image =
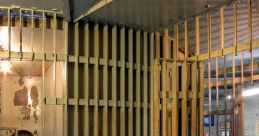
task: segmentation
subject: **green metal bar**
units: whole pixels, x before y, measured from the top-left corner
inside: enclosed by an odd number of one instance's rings
[[[79,27],[77,22],[74,26],[74,52],[75,56],[78,56],[79,54]],[[73,92],[74,94],[74,98],[78,99],[78,60],[77,58],[74,64],[74,88]],[[75,105],[74,110],[74,121],[73,126],[74,124],[73,129],[74,129],[73,131],[74,136],[78,136],[79,133],[78,128],[79,128],[78,125],[78,105]]]
[[[45,53],[45,35],[46,21],[45,12],[42,13],[43,18],[42,21],[43,25],[42,32],[42,44],[41,42],[42,49],[43,51],[41,52]],[[42,61],[42,99],[43,97],[42,101],[44,101],[45,95],[45,57]],[[42,114],[43,112],[42,117],[42,135],[46,134],[45,133],[45,106],[43,102],[42,105],[42,112],[43,110]],[[22,52],[22,22],[21,11],[20,13],[20,28],[21,26],[20,31],[20,52]]]
[[[104,99],[106,104],[105,105],[103,111],[103,136],[108,136],[108,27],[106,24],[103,28],[103,57],[106,63],[104,64],[103,69],[103,99]]]
[[[115,136],[117,135],[117,83],[116,79],[117,75],[117,62],[116,64],[117,60],[117,26],[113,26],[112,31],[112,58],[113,62],[112,71],[112,98],[113,102],[112,115],[112,135]]]
[[[144,59],[144,86],[143,85],[144,89],[144,104],[143,121],[143,136],[148,136],[148,36],[147,32],[144,32],[143,43],[144,41],[143,45],[144,43],[143,47],[144,46],[143,48],[144,56],[143,55]]]
[[[120,99],[121,103],[120,114],[120,134],[121,136],[126,135],[125,130],[126,132],[125,127],[125,121],[126,123],[125,114],[125,81],[124,83],[125,79],[125,29],[123,26],[120,31],[120,59],[121,63],[120,74]]]
[[[99,99],[99,67],[98,67],[99,65],[97,60],[96,63],[94,66],[94,97],[95,101],[94,114],[94,135],[97,136],[99,135],[99,109],[98,105]],[[97,24],[95,24],[94,29],[94,54],[95,58],[99,59],[99,25]]]
[[[149,73],[149,89],[150,99],[151,107],[149,111],[150,115],[149,113],[150,127],[149,132],[151,136],[154,136],[153,129],[154,128],[153,121],[154,121],[153,118],[154,102],[153,103],[154,93],[153,95],[154,91],[154,87],[153,85],[154,73],[153,73],[154,71],[152,67]],[[150,66],[153,67],[154,65],[154,34],[153,32],[149,34],[149,58]]]
[[[137,30],[136,35],[136,61],[137,65],[136,74],[136,100],[137,104],[136,113],[136,134],[134,135],[140,136],[141,134],[141,111],[140,107],[141,101],[141,83],[140,85],[141,71],[140,67],[141,61],[141,46],[140,48],[141,44],[141,31],[139,30]]]
[[[182,82],[181,84],[182,88],[182,101],[181,105],[182,110],[181,114],[182,112],[182,120],[181,118],[182,126],[182,136],[187,136],[187,128],[188,130],[187,123],[187,117],[188,119],[187,112],[187,88],[188,90],[187,85],[187,74],[188,70],[187,69],[187,65],[186,60],[182,65],[182,80],[181,78]]]
[[[128,100],[130,104],[128,111],[129,111],[128,116],[129,117],[128,124],[129,122],[128,130],[129,136],[133,136],[134,134],[133,117],[134,116],[133,113],[133,29],[129,29],[128,34],[128,59],[130,67],[128,70],[128,84],[129,82],[128,89]]]
[[[86,62],[84,65],[84,97],[86,100],[86,105],[84,107],[85,116],[84,123],[84,136],[89,136],[89,128],[90,130],[89,121],[89,61],[87,61]],[[89,56],[89,24],[85,24],[84,29],[84,54],[87,59],[88,60]]]

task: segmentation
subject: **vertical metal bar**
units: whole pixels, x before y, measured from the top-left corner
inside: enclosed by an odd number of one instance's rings
[[[141,42],[140,44],[141,40],[141,31],[139,30],[137,30],[136,35],[136,62],[137,66],[136,73],[136,104],[137,102],[136,107],[136,135],[141,135],[141,91],[140,93],[141,89],[140,79],[141,77],[141,71],[140,67],[141,63]]]
[[[235,2],[233,6],[233,13],[234,21],[233,19],[234,33],[234,45],[235,53],[233,54],[237,55],[237,2]]]
[[[150,131],[149,131],[151,136],[154,136],[153,130],[154,126],[153,124],[154,122],[153,118],[154,114],[153,115],[154,105],[154,100],[153,102],[154,94],[154,87],[153,83],[154,75],[153,71],[154,72],[153,68],[154,64],[154,33],[152,33],[154,32],[150,33],[149,38],[149,53],[150,51],[149,55],[150,65],[151,68],[149,74],[149,86],[150,100],[151,106],[149,111],[151,112],[149,112],[150,118]]]
[[[208,102],[209,106],[209,120],[211,120],[211,68],[210,59],[208,62],[208,86],[209,100],[209,104]],[[211,122],[209,122],[209,135],[211,135]]]
[[[94,135],[97,136],[99,135],[99,103],[98,105],[99,101],[99,25],[97,24],[95,24],[94,29],[94,55],[96,62],[94,66],[94,99],[95,103],[94,112]]]
[[[65,42],[64,40],[65,53],[67,56],[68,52],[68,23],[67,21],[63,21],[63,26],[64,36]],[[65,89],[64,96],[65,100],[67,100],[68,94],[68,61],[66,58],[65,62],[64,66],[65,65],[64,69],[65,67]],[[68,106],[66,101],[64,108],[64,129],[63,129],[64,131],[63,132],[64,136],[67,136],[67,132],[68,126],[67,128],[68,124],[67,120],[68,116],[67,114]],[[45,62],[45,59],[44,60]]]
[[[181,89],[182,93],[182,104],[181,102],[182,110],[182,120],[181,118],[182,126],[182,136],[187,136],[187,128],[188,130],[187,123],[187,117],[188,119],[187,112],[187,88],[188,90],[187,85],[187,76],[188,72],[187,67],[187,63],[185,60],[182,64],[182,74],[181,72],[182,79],[181,77],[182,83],[181,81],[182,91]]]
[[[197,89],[197,85],[198,81],[197,83],[198,78],[197,73],[197,69],[198,65],[197,62],[194,62],[192,65],[192,86],[191,84],[192,88],[193,97],[192,100],[192,110],[191,115],[192,119],[191,124],[192,122],[192,130],[191,132],[192,136],[196,136],[197,134],[197,96],[198,98]],[[200,28],[199,23],[199,17],[197,17],[199,16],[195,17],[195,30],[196,34],[195,32],[196,40],[196,56],[198,56],[200,52],[200,38],[199,40],[200,33],[199,26]]]
[[[130,68],[128,70],[128,83],[129,81],[128,90],[129,94],[128,97],[129,105],[130,105],[128,110],[129,112],[129,121],[128,119],[129,123],[128,130],[129,136],[133,136],[134,134],[134,130],[133,121],[134,117],[133,112],[133,29],[129,29],[128,34],[128,61],[130,65]]]
[[[162,65],[162,130],[163,128],[162,133],[163,136],[167,136],[167,119],[168,121],[167,114],[167,100],[166,95],[167,79],[166,63],[166,60],[163,60]]]
[[[120,99],[121,103],[120,114],[120,135],[126,135],[125,130],[126,132],[125,127],[126,124],[124,123],[126,122],[125,115],[125,81],[124,83],[125,79],[125,27],[122,27],[120,31],[120,60],[121,64],[120,73]]]
[[[185,45],[184,43],[185,53],[185,59],[189,58],[188,57],[188,50],[189,46],[188,48],[189,44],[188,33],[188,24],[186,20],[184,23],[184,35],[185,39],[184,37],[185,43],[184,41]]]
[[[84,99],[86,100],[86,104],[84,108],[85,115],[84,124],[85,124],[84,127],[84,136],[89,136],[89,128],[90,130],[89,121],[89,24],[87,24],[89,23],[85,24],[84,29],[84,54],[87,59],[87,61],[84,65],[84,72],[85,70],[84,75]]]
[[[31,51],[33,54],[34,49],[33,49],[34,35],[35,22],[34,17],[34,11],[32,8],[31,13],[31,40],[30,38],[31,42],[30,40],[31,44],[30,42],[31,46]],[[55,21],[56,17],[54,13],[54,27],[55,25]],[[55,39],[52,40],[55,41]],[[54,29],[56,29],[55,27]]]
[[[164,30],[164,34],[165,36],[163,38],[163,57],[164,59],[162,63],[162,96],[163,94],[162,101],[162,130],[163,128],[162,132],[163,136],[167,136],[167,132],[168,118],[167,111],[168,113],[167,108],[167,84],[168,86],[167,80],[168,82],[167,65],[166,67],[167,63],[166,60],[168,59],[168,55],[169,55],[168,51],[169,47],[168,42],[168,30],[166,29]]]
[[[143,55],[144,59],[144,87],[143,85],[144,89],[144,104],[143,119],[144,123],[143,121],[143,136],[148,136],[148,36],[147,32],[144,32],[143,43],[144,41],[143,45],[144,43],[143,47],[144,46],[143,48],[144,56]]]
[[[220,42],[221,52],[221,56],[223,56],[224,42],[224,9],[222,6],[220,9]]]
[[[107,136],[108,134],[108,25],[105,25],[103,28],[103,57],[106,63],[104,63],[103,70],[103,98],[105,102],[105,105],[103,111],[103,136]]]
[[[227,61],[226,63],[227,59],[226,61],[226,56],[224,56],[224,114],[225,128],[225,135],[227,135],[227,131],[226,133],[227,129],[227,114],[226,116],[227,112],[226,114],[227,110],[227,103],[226,99],[227,95],[227,81],[226,77],[227,79],[226,69],[226,65]]]
[[[233,21],[234,25],[234,44],[235,52],[232,56],[232,104],[233,114],[232,127],[232,131],[231,131],[233,136],[237,135],[236,134],[236,123],[235,108],[235,90],[236,92],[235,83],[235,57],[237,54],[237,3],[235,2],[233,6],[234,22]]]
[[[252,28],[253,30],[252,25],[252,1],[250,0],[248,0],[248,28],[249,26],[248,33],[248,38],[250,46],[251,60],[251,82],[253,85],[254,73],[254,68],[253,63],[254,65],[254,58],[253,60],[254,54],[252,42],[253,37],[252,34]]]
[[[216,76],[215,74],[216,78],[216,111],[217,115],[216,130],[216,135],[218,136],[219,134],[219,117],[218,113],[219,107],[219,93],[218,78],[218,57],[215,58],[216,72]]]
[[[20,34],[20,45],[19,50],[21,55],[20,59],[22,59],[22,37],[23,39],[22,32],[23,26],[22,22],[23,20],[22,15],[22,11],[24,10],[20,9],[19,16],[19,20]],[[41,13],[43,14],[43,16],[42,20],[44,20],[45,12]],[[41,31],[46,31],[44,30],[43,30]],[[43,51],[44,53],[44,50]]]
[[[11,55],[11,10],[12,9],[8,8],[8,57],[10,61]]]
[[[178,32],[179,33],[178,29],[178,25],[175,25],[174,28],[174,42],[173,55],[173,59],[176,60],[178,59],[178,50],[179,46],[178,48],[179,39],[178,41],[179,37],[179,36]]]
[[[160,98],[159,94],[160,90],[160,72],[159,68],[160,62],[159,64],[160,52],[160,35],[157,31],[155,34],[155,47],[156,45],[155,54],[155,60],[153,69],[154,71],[154,78],[153,82],[154,86],[153,100],[154,104],[153,111],[153,126],[154,124],[153,135],[155,136],[159,136],[160,134]]]
[[[192,82],[191,87],[193,96],[192,98],[192,102],[191,117],[192,117],[191,120],[191,126],[192,124],[191,133],[192,136],[196,136],[197,132],[197,62],[193,62],[191,65],[192,71],[191,75],[192,74],[191,78],[192,76],[191,84]]]
[[[41,52],[45,54],[45,35],[46,23],[46,19],[45,12],[42,12],[42,25],[43,23],[42,30],[42,39],[41,43],[42,49],[43,51]],[[45,94],[45,56],[44,54],[44,59],[42,61],[42,96],[44,102]],[[45,133],[45,106],[43,102],[42,103],[42,114],[43,112],[42,117],[42,135],[46,134]],[[22,52],[22,39],[20,39],[20,52]],[[22,21],[21,21],[22,16],[21,15],[20,17],[20,26],[22,26]],[[22,38],[22,34],[20,33],[20,38]],[[22,27],[21,27],[20,31],[21,31]],[[20,16],[21,14],[21,13],[20,11]]]
[[[209,62],[211,58],[211,49],[212,51],[211,46],[211,13],[207,13],[207,31],[208,45],[208,58]]]
[[[199,126],[200,130],[199,132],[199,136],[204,136],[204,123],[203,125],[204,121],[204,66],[203,62],[200,62],[199,65],[199,83],[200,99],[199,104],[200,108],[199,115],[200,113],[199,118]]]
[[[116,79],[117,75],[117,26],[113,26],[112,31],[112,58],[113,62],[112,71],[112,99],[113,103],[112,114],[112,135],[115,136],[117,135],[117,86],[116,82],[117,83]]]
[[[200,53],[200,29],[199,16],[196,16],[195,19],[195,30],[196,34],[195,32],[196,40],[196,55],[197,57]]]
[[[78,99],[78,72],[79,74],[78,69],[78,59],[76,59],[74,63],[74,90],[73,91],[74,95],[74,99]],[[74,26],[74,52],[75,56],[77,56],[78,58],[79,52],[79,28],[78,21]],[[76,104],[74,108],[74,121],[73,126],[74,124],[73,128],[74,129],[73,133],[74,131],[74,136],[78,136],[78,131],[79,133],[78,128],[78,104]]]
[[[208,55],[209,53],[208,62],[208,84],[209,86],[208,85],[209,101],[209,120],[211,120],[211,63],[210,65],[211,57],[211,49],[212,51],[211,46],[211,13],[207,13],[207,28],[208,34],[207,32],[208,42]],[[211,135],[211,123],[209,123],[209,135]]]
[[[53,62],[53,78],[54,82],[53,80],[54,87],[53,85],[54,93],[54,98],[58,97],[57,96],[56,83],[56,62],[57,58],[56,53],[57,55],[56,44],[56,36],[57,22],[57,18],[56,13],[54,13],[53,18],[53,26],[52,31],[53,29],[53,53],[55,57],[54,61]],[[57,134],[57,129],[58,131],[57,124],[57,109],[55,106],[54,111],[54,135],[56,136]],[[33,53],[33,32],[32,33],[31,38],[31,50]],[[33,30],[34,28],[34,20],[32,16],[32,31],[33,31],[35,31]],[[33,15],[33,10],[32,13]]]
[[[178,136],[178,75],[178,68],[177,64],[178,54],[178,25],[175,25],[174,28],[174,47],[172,48],[173,50],[173,56],[172,71],[172,96],[173,94],[172,105],[172,136]]]

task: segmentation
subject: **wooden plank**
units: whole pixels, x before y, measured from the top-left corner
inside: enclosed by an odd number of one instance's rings
[[[160,109],[160,100],[159,96],[160,88],[160,74],[159,65],[160,51],[160,35],[157,31],[155,34],[155,43],[156,48],[155,52],[156,52],[155,56],[154,69],[154,78],[153,82],[154,86],[153,101],[154,101],[153,116],[153,122],[154,127],[153,132],[154,136],[160,136],[160,110],[157,109]]]
[[[190,74],[192,74],[191,87],[193,96],[192,99],[192,103],[191,108],[192,106],[191,113],[191,123],[192,127],[191,130],[191,134],[192,136],[196,136],[197,132],[197,78],[198,80],[197,75],[197,62],[195,62],[191,64],[192,73]]]
[[[141,32],[140,30],[137,30],[136,35],[136,62],[137,66],[136,73],[136,100],[137,104],[136,111],[136,134],[134,135],[141,135],[141,110],[140,106],[141,102],[141,86],[140,82],[142,81],[140,81],[141,75],[141,71],[140,67],[141,61]]]
[[[220,46],[221,48],[219,49],[223,50],[224,49],[224,7],[221,7],[220,10]],[[223,56],[223,51],[221,52],[221,56]]]
[[[105,25],[103,28],[103,57],[106,63],[104,64],[103,69],[103,98],[105,101],[105,105],[103,109],[103,136],[108,136],[108,124],[109,126],[108,121],[108,25]]]
[[[144,81],[143,80],[144,86],[143,85],[144,93],[144,103],[143,120],[143,136],[148,136],[148,36],[147,32],[144,32],[143,43],[143,47],[144,45],[143,50],[144,54],[143,54],[144,59],[143,63],[144,61],[144,73],[143,77]]]
[[[94,135],[97,136],[99,135],[99,108],[98,104],[99,100],[99,69],[98,60],[94,66],[94,98],[95,102],[94,111]],[[98,59],[99,55],[99,26],[100,25],[96,24],[94,26],[94,57]]]
[[[31,13],[31,33],[30,37],[31,35],[30,40],[31,48],[31,52],[35,51],[34,50],[33,47],[34,49],[33,45],[34,39],[34,32],[35,24],[34,15],[34,11],[32,8]],[[54,25],[53,31],[55,34],[56,29],[55,25],[56,27],[55,23],[56,23],[55,19],[56,21],[56,15],[55,13],[53,17],[54,19],[54,23],[53,27]],[[55,39],[53,39],[53,42],[57,40]]]
[[[203,62],[200,62],[199,65],[199,89],[200,93],[199,106],[199,136],[204,136],[204,120],[203,122],[204,118],[204,66]]]
[[[128,61],[130,65],[130,66],[128,70],[128,84],[129,82],[128,89],[128,100],[130,105],[128,111],[129,112],[128,115],[129,118],[128,123],[128,134],[129,136],[133,136],[134,134],[134,130],[133,121],[134,117],[133,112],[133,29],[129,29],[128,34]]]
[[[224,127],[225,135],[227,135],[227,117],[226,113],[227,109],[227,81],[226,77],[227,79],[226,67],[227,59],[225,55],[224,58],[224,108],[225,112],[224,117],[225,126]]]
[[[154,124],[153,126],[154,120],[153,121],[154,115],[153,116],[154,105],[154,100],[153,102],[154,94],[154,87],[153,82],[154,76],[154,72],[153,68],[154,64],[154,34],[153,32],[149,34],[149,58],[150,66],[152,67],[149,73],[149,90],[150,102],[151,106],[149,112],[150,127],[149,132],[151,136],[154,136],[153,130],[154,128]]]
[[[76,60],[76,62],[74,64],[74,86],[73,91],[75,100],[76,98],[77,100],[79,96],[78,95],[78,73],[79,75],[78,68],[78,60]],[[79,27],[77,22],[74,26],[74,52],[75,56],[78,56],[79,54]],[[79,129],[78,121],[79,123],[78,118],[78,105],[75,105],[74,110],[74,121],[73,126],[74,124],[73,129],[74,129],[73,132],[74,136],[78,136],[79,132],[78,127]]]
[[[22,40],[23,38],[22,39],[23,35],[23,31],[22,33],[23,27],[23,16],[22,18],[23,11],[21,8],[19,11],[19,28],[20,26],[19,31],[20,35],[19,38],[20,36],[19,43],[19,50],[21,54],[22,57],[22,46],[23,48],[22,44],[23,44]],[[45,28],[44,22],[45,18],[44,20],[45,16],[45,12],[42,12],[43,19],[42,20],[43,28]],[[45,30],[42,30],[42,34],[45,33]],[[45,50],[42,51],[44,52]],[[44,37],[43,35],[42,37]],[[44,47],[42,48],[44,49]],[[43,44],[42,45],[43,47]]]
[[[90,130],[89,121],[89,103],[88,105],[89,99],[89,62],[87,61],[84,65],[84,99],[85,99],[87,103],[84,107],[85,116],[84,123],[84,136],[89,136],[89,128]],[[89,24],[87,24],[89,23],[85,24],[84,29],[84,56],[87,58],[89,58]]]
[[[117,60],[117,26],[113,26],[112,29],[112,58],[113,62],[112,71],[112,99],[113,103],[112,114],[112,135],[115,136],[117,135],[117,79],[116,81],[117,77],[117,62],[116,64]]]
[[[251,82],[253,85],[254,71],[254,66],[253,68],[254,62],[254,53],[252,41],[253,37],[252,33],[253,29],[252,22],[253,24],[252,19],[252,1],[250,0],[248,0],[248,29],[249,27],[248,32],[248,40],[250,41],[248,41],[250,45],[250,51],[251,57],[250,55],[251,59],[250,57],[251,61]]]
[[[120,31],[120,59],[121,63],[120,74],[120,97],[121,105],[122,105],[120,109],[120,135],[123,136],[121,135],[126,135],[125,130],[126,132],[125,127],[125,120],[126,122],[125,115],[125,81],[124,83],[125,79],[125,29],[123,26]]]
[[[187,123],[188,119],[187,121],[188,116],[187,111],[187,89],[188,91],[187,84],[187,72],[188,74],[187,66],[187,62],[185,61],[182,65],[181,70],[182,68],[181,78],[182,76],[181,81],[182,79],[181,85],[182,91],[181,89],[182,95],[181,107],[182,113],[181,111],[182,115],[181,122],[182,123],[181,132],[182,132],[181,135],[183,136],[187,136],[187,130],[188,128]]]

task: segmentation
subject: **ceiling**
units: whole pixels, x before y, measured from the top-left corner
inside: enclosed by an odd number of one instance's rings
[[[162,28],[175,23],[186,18],[193,16],[217,6],[224,4],[229,3],[234,0],[113,0],[112,2],[99,9],[83,19],[88,19],[102,22],[106,22],[127,25],[144,29],[153,30],[161,29]],[[90,8],[101,0],[37,0],[1,0],[0,3],[1,6],[9,6],[13,5],[25,7],[29,8],[31,7],[35,7],[38,9],[43,9],[52,10],[63,11],[65,18],[74,20],[79,16],[83,14]],[[207,4],[211,7],[206,8]]]

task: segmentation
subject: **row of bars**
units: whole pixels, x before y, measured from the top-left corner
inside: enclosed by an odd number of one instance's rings
[[[52,27],[51,27],[53,34],[53,50],[52,54],[53,58],[53,70],[54,68],[53,77],[54,86],[53,90],[55,91],[55,97],[56,95],[56,62],[57,58],[56,43],[57,19],[57,15],[61,15],[63,13],[53,11],[43,10],[32,9],[16,7],[0,7],[1,12],[5,13],[7,10],[7,15],[8,37],[8,50],[6,53],[5,51],[1,52],[1,58],[4,60],[9,60],[7,61],[16,60],[35,60],[35,56],[37,58],[34,53],[34,44],[33,46],[34,38],[35,19],[36,13],[41,16],[40,18],[42,22],[42,39],[41,44],[43,52],[41,55],[39,55],[42,61],[42,78],[43,76],[42,83],[43,81],[42,90],[42,98],[46,97],[45,96],[44,91],[45,93],[45,71],[46,63],[45,63],[47,56],[45,53],[45,36],[46,24],[47,16],[45,15],[51,16],[53,17],[52,21]],[[12,23],[13,19],[18,17],[11,14],[18,10],[19,12],[19,26],[20,40],[19,47],[20,51],[18,52],[12,52],[11,49],[11,30],[13,25]],[[30,26],[31,32],[30,40],[31,50],[30,52],[23,52],[23,40],[22,42],[23,36],[23,22],[25,11],[28,17],[29,16],[31,22]],[[58,130],[57,126],[56,107],[54,110],[55,116],[54,114],[55,133],[52,135],[56,135],[56,130]],[[44,112],[42,112],[42,135],[44,135],[45,120],[44,116]],[[41,108],[42,106],[42,111],[44,111],[44,103],[42,103]],[[15,27],[16,23],[14,23]]]
[[[257,41],[255,42],[252,41],[252,13],[251,4],[252,6],[251,0],[248,0],[248,6],[249,24],[248,22],[249,30],[248,34],[249,36],[249,41],[247,44],[239,46],[237,44],[237,4],[235,1],[233,4],[233,13],[234,21],[233,19],[234,27],[234,44],[232,48],[226,49],[224,47],[224,7],[220,7],[220,27],[221,45],[220,43],[221,50],[212,52],[211,47],[211,13],[207,13],[207,25],[208,49],[208,53],[199,55],[199,17],[195,17],[196,27],[196,56],[188,58],[188,60],[197,60],[202,62],[207,60],[208,64],[208,73],[207,71],[208,83],[205,87],[208,88],[209,96],[209,110],[208,112],[210,116],[212,112],[211,109],[211,89],[212,85],[211,80],[211,58],[215,58],[216,70],[216,80],[214,85],[216,86],[216,110],[219,111],[219,96],[218,94],[219,88],[218,73],[219,75],[218,68],[219,68],[218,63],[218,57],[223,57],[224,61],[224,82],[220,85],[224,85],[225,100],[225,115],[224,113],[225,119],[225,136],[227,133],[227,97],[226,99],[227,93],[227,82],[226,59],[226,55],[232,54],[232,78],[231,82],[232,86],[232,114],[233,112],[232,119],[232,123],[231,134],[236,136],[236,109],[237,109],[235,100],[236,96],[236,83],[237,83],[235,75],[236,74],[235,57],[238,52],[242,52],[241,63],[241,70],[242,74],[241,81],[238,83],[244,84],[244,63],[243,65],[244,57],[244,53],[241,51],[250,50],[251,58],[251,78],[247,80],[252,82],[259,78],[254,78],[253,69],[254,71],[253,54],[253,49],[258,47]],[[184,22],[185,29],[184,34],[185,32],[185,53],[188,53],[188,46],[186,46],[188,38],[186,28],[187,21]],[[219,134],[219,130],[218,125],[219,127],[218,115],[217,118],[217,135]],[[242,136],[244,132],[243,123],[241,129],[239,132]],[[241,111],[240,113],[243,114],[243,105],[240,107]],[[211,127],[209,123],[209,136],[211,133]],[[202,129],[199,135],[203,135]],[[178,31],[174,31],[177,36]],[[242,114],[241,120],[244,119]],[[201,123],[203,118],[202,117],[200,121]],[[174,40],[178,40],[176,37]],[[204,77],[201,74],[200,77]]]

